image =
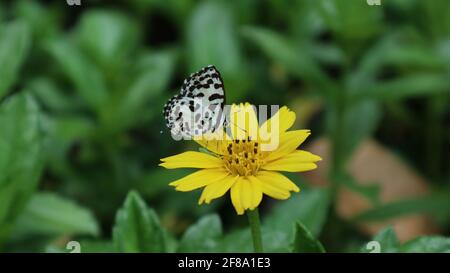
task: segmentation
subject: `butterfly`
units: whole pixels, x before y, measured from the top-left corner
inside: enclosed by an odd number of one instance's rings
[[[173,137],[179,139],[192,139],[193,137],[215,132],[224,125],[225,121],[224,109],[225,101],[225,91],[220,72],[213,65],[209,65],[194,73],[184,80],[180,93],[171,98],[164,106],[163,113],[167,126],[170,130]]]

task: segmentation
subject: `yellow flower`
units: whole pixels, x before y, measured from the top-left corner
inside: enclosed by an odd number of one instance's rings
[[[289,131],[297,116],[284,105],[273,117],[265,122],[260,127],[253,106],[247,103],[238,105],[232,105],[230,113],[230,125],[228,134],[221,129],[217,134],[223,139],[200,139],[196,140],[200,145],[209,150],[210,154],[194,151],[190,151],[161,159],[161,166],[168,169],[183,168],[193,168],[202,169],[169,184],[179,191],[190,191],[204,187],[198,204],[209,203],[214,199],[221,197],[230,190],[232,203],[238,214],[243,214],[247,209],[252,210],[258,207],[264,194],[276,199],[289,199],[291,191],[297,192],[301,191],[292,181],[278,172],[299,172],[311,170],[317,168],[315,162],[320,161],[320,157],[309,152],[297,149],[310,134],[310,130],[299,130]],[[273,147],[272,151],[267,148]]]

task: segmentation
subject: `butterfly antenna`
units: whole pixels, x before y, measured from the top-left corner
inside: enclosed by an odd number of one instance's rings
[[[230,125],[234,125],[238,128],[246,133],[247,133],[247,130],[243,129],[245,128],[242,128],[233,122],[231,121],[227,122],[226,123],[226,127],[228,127]]]
[[[230,120],[227,121],[227,119],[225,119],[226,126],[230,125],[234,125],[241,130],[246,133],[247,133],[247,129],[246,131],[244,128],[242,128]],[[236,113],[238,113],[243,109],[238,109],[240,110],[236,111]]]

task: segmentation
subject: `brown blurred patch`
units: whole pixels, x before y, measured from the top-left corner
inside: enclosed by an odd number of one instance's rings
[[[388,203],[397,200],[406,198],[415,197],[425,194],[428,190],[428,182],[422,177],[412,168],[402,161],[390,151],[374,140],[370,140],[363,141],[355,152],[352,159],[348,165],[348,170],[355,180],[362,185],[379,184],[381,189],[380,194],[381,203]],[[363,233],[373,236],[382,228],[389,224],[393,225],[398,236],[401,241],[405,241],[424,234],[436,233],[437,229],[429,217],[423,214],[406,216],[383,222],[359,224],[359,228]],[[304,174],[305,178],[312,184],[318,186],[324,186],[328,185],[327,173],[329,168],[330,158],[330,145],[327,139],[322,138],[313,142],[304,149],[319,155],[323,158],[317,170],[312,172],[308,172]],[[345,219],[348,219],[372,207],[369,201],[357,194],[346,189],[341,189],[338,194],[336,208],[339,215]]]

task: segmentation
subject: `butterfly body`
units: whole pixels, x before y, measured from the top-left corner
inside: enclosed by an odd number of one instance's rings
[[[191,74],[188,78],[184,80],[180,93],[171,98],[166,104],[163,111],[167,126],[170,130],[173,137],[179,138],[190,139],[195,136],[203,135],[210,132],[214,132],[223,125],[224,119],[223,109],[225,104],[225,92],[222,79],[219,71],[214,66],[210,65],[201,69],[197,72]]]

